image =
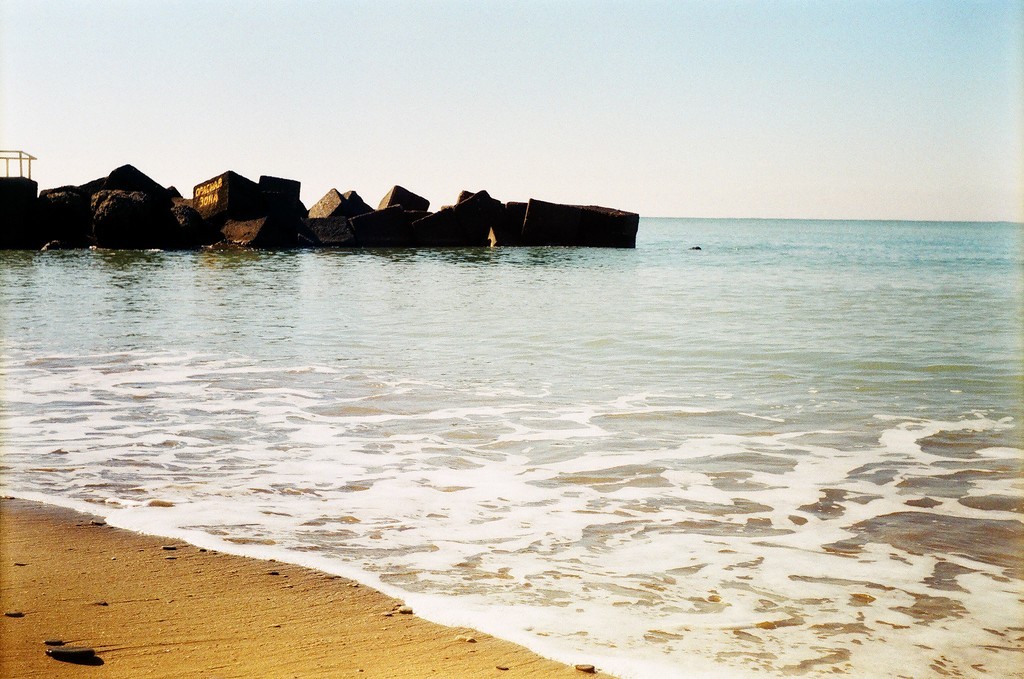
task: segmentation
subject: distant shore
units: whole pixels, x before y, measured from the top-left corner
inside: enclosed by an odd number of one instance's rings
[[[346,579],[289,564],[256,560],[210,551],[168,539],[141,535],[108,526],[94,517],[61,508],[5,498],[0,501],[0,655],[0,674],[15,677],[81,677],[84,669],[106,677],[314,677],[555,677],[588,676],[575,668],[543,658],[519,646],[473,630],[444,627],[419,618],[397,600]],[[53,660],[46,655],[46,640],[95,649],[94,668]]]

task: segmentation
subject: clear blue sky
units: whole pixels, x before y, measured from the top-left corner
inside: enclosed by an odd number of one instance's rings
[[[32,170],[42,188],[90,180],[128,162],[190,196],[192,185],[230,168],[253,178],[265,173],[299,179],[308,205],[332,187],[356,190],[373,204],[396,182],[426,197],[436,206],[454,201],[459,190],[485,188],[502,200],[542,199],[616,206],[651,216],[751,216],[825,218],[1023,220],[1024,3],[1020,1],[911,0],[605,1],[220,1],[0,0],[0,148],[23,149],[39,157]]]

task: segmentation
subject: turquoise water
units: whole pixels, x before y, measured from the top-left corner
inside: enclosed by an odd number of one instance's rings
[[[846,671],[859,676],[927,676],[952,667],[966,676],[1012,676],[1019,665],[1024,491],[1021,480],[1022,226],[1008,224],[642,219],[636,251],[557,248],[183,253],[78,251],[0,253],[0,308],[3,314],[3,492],[88,509],[116,524],[232,551],[304,563],[361,579],[403,597],[431,618],[490,630],[565,660],[594,663],[621,676],[782,676]]]

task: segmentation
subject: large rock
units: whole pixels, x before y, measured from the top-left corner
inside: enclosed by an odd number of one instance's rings
[[[99,191],[104,189],[108,178],[106,177],[101,177],[88,182],[87,182],[76,187],[79,193],[80,193],[91,203],[92,196]]]
[[[174,245],[169,220],[169,213],[155,208],[153,200],[149,194],[140,191],[102,190],[93,195],[91,205],[93,238],[97,246],[104,248],[121,249],[136,249],[161,248]]]
[[[528,203],[522,231],[522,244],[527,245],[554,245],[569,246],[578,244],[580,225],[583,210],[578,206],[557,204],[531,199]]]
[[[243,176],[232,171],[228,171],[193,187],[193,206],[204,219],[219,226],[224,224],[228,219],[239,221],[247,221],[264,215],[266,211],[259,185]]]
[[[295,247],[299,242],[298,231],[294,221],[286,216],[277,214],[270,214],[258,218],[246,220],[236,220],[228,219],[221,230],[226,242],[247,247],[269,249]]]
[[[103,184],[103,190],[116,190],[128,192],[141,192],[147,194],[155,209],[170,208],[173,193],[133,166],[129,165],[124,165],[112,171],[107,177]]]
[[[40,191],[37,203],[37,218],[38,230],[47,242],[59,241],[62,247],[83,247],[89,244],[92,232],[90,199],[82,194],[77,187],[68,186]]]
[[[626,248],[635,248],[638,229],[639,215],[617,209],[597,206],[582,206],[579,228],[579,244],[584,246]]]
[[[45,236],[37,232],[35,221],[35,212],[38,188],[38,184],[33,180],[21,177],[0,177],[0,249],[39,249],[46,241]]]
[[[374,211],[355,191],[349,191],[342,194],[332,188],[309,210],[308,217],[313,218],[343,217],[352,218]]]
[[[503,204],[489,195],[487,191],[480,191],[459,201],[453,208],[454,213],[463,232],[466,244],[472,246],[489,246],[492,242],[492,235],[497,241],[496,232],[502,230],[506,216]]]
[[[191,249],[214,244],[221,240],[223,236],[220,230],[202,218],[198,211],[183,202],[174,205],[170,210],[176,227],[173,242],[177,247]]]
[[[309,244],[316,247],[352,247],[356,245],[355,233],[347,217],[341,216],[334,216],[330,217],[315,217],[307,218],[304,222],[305,227],[303,232],[309,240]]]
[[[384,197],[379,204],[379,210],[383,210],[390,207],[399,206],[406,210],[415,211],[425,211],[429,210],[429,201],[396,184]]]
[[[427,247],[460,247],[468,245],[466,235],[456,216],[454,208],[449,206],[412,222],[416,245]]]
[[[408,247],[415,244],[415,237],[407,213],[398,205],[351,218],[350,222],[355,233],[357,246],[365,247]]]

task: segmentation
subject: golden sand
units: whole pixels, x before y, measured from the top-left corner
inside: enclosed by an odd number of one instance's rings
[[[95,517],[45,505],[7,499],[0,501],[0,657],[0,676],[7,677],[486,677],[588,677],[575,668],[542,658],[519,646],[472,630],[445,627],[399,611],[402,602],[346,579],[305,568],[208,551],[168,539],[141,535],[92,522]],[[91,666],[64,662],[46,656],[45,639],[95,649],[97,658]]]

